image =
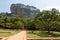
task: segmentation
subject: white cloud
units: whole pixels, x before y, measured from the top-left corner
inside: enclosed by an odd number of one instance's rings
[[[40,9],[40,11],[45,10],[52,10],[50,9],[55,8],[60,11],[60,6],[50,6]]]

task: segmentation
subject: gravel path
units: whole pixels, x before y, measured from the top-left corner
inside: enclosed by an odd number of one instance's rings
[[[26,30],[24,30],[20,32],[19,33],[9,37],[4,38],[1,40],[26,40]]]

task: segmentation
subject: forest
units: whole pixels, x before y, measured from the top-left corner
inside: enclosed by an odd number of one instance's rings
[[[60,31],[60,14],[59,10],[58,10],[54,8],[50,9],[52,10],[45,10],[41,11],[35,15],[31,17],[24,18],[23,16],[21,17],[14,15],[13,16],[9,14],[10,15],[6,15],[9,13],[3,13],[5,12],[1,13],[0,14],[0,28],[3,29],[23,29],[30,30],[34,30],[47,31],[49,34],[51,30],[52,31]]]

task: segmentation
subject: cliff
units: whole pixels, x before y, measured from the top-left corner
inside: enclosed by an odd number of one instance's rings
[[[22,16],[26,17],[35,15],[36,13],[40,12],[40,10],[33,6],[26,5],[22,4],[12,4],[10,8],[11,12],[11,14],[16,14],[14,15]]]

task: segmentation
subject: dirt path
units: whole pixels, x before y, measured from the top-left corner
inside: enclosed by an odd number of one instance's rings
[[[24,30],[15,35],[5,38],[1,39],[4,40],[26,40],[26,31]]]

